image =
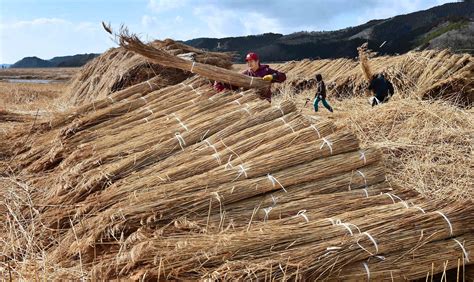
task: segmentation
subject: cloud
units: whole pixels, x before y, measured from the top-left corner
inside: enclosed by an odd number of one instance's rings
[[[147,15],[143,15],[145,16],[142,16],[141,23],[145,28],[149,28],[156,24],[157,22],[157,18],[152,16]]]
[[[265,16],[258,12],[240,13],[236,13],[230,9],[224,9],[209,5],[195,8],[193,14],[208,27],[210,32],[207,36],[212,36],[221,37],[242,35],[259,34],[269,32],[280,32],[282,28],[280,23],[277,19]]]
[[[188,0],[149,0],[147,7],[153,11],[154,12],[159,13],[179,8],[185,6],[188,2]]]
[[[33,27],[49,25],[67,25],[72,23],[68,21],[63,19],[57,18],[38,18],[33,20],[25,21],[19,21],[8,23],[4,23],[0,24],[0,28],[9,29],[15,29],[29,27]]]
[[[214,8],[218,10],[229,10],[238,15],[257,13],[261,15],[261,19],[277,19],[281,30],[288,31],[288,30],[297,31],[299,27],[319,27],[325,30],[333,30],[355,25],[366,22],[372,19],[380,19],[394,16],[432,7],[441,4],[451,2],[446,0],[402,0],[394,1],[372,0],[360,0],[356,1],[340,0],[325,1],[323,0],[316,1],[304,0],[280,1],[271,1],[270,5],[268,1],[242,0],[238,1],[226,0],[222,0],[214,3]]]
[[[182,23],[183,22],[183,18],[182,17],[178,15],[178,16],[175,17],[174,22],[177,23]]]

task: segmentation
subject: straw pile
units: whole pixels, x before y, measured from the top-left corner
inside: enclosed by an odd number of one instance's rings
[[[11,111],[4,109],[0,109],[0,122],[23,122],[32,121],[34,117],[31,115],[27,113],[28,114],[24,114],[17,112]]]
[[[114,279],[127,277],[134,279],[298,279],[345,278],[352,274],[363,276],[358,265],[368,265],[365,276],[384,277],[389,266],[394,265],[408,278],[423,278],[433,263],[432,275],[458,266],[452,263],[437,267],[446,259],[433,253],[437,249],[463,266],[468,263],[474,225],[474,204],[427,200],[409,187],[392,185],[386,181],[382,152],[378,147],[369,145],[361,148],[355,134],[326,120],[308,118],[300,113],[293,102],[287,101],[272,105],[259,99],[258,92],[265,84],[259,80],[250,86],[248,78],[196,62],[194,71],[207,77],[195,75],[179,83],[164,87],[153,84],[159,76],[109,94],[101,99],[75,107],[52,118],[44,118],[6,133],[12,144],[0,149],[5,162],[0,164],[0,220],[1,255],[0,274],[18,279]],[[123,46],[142,53],[165,65],[168,61],[183,69],[193,66],[192,62],[174,58],[131,37],[124,37]],[[257,88],[239,92],[227,91],[216,95],[207,79],[221,79],[226,76],[231,82]],[[425,245],[427,258],[416,265],[399,264],[400,258],[413,255],[413,250]],[[382,255],[387,263],[374,263]]]
[[[192,75],[190,72],[168,67],[164,67],[155,63],[149,62],[139,55],[128,51],[120,47],[110,49],[100,56],[88,63],[73,79],[68,91],[73,105],[78,105],[98,99],[106,98],[110,94],[128,87],[153,78],[160,78],[155,80],[155,84],[160,88],[181,82]],[[178,55],[187,60],[197,62],[218,66],[222,68],[231,68],[232,54],[207,52],[174,41],[170,39],[162,41],[156,40],[148,44],[162,50],[172,55]]]
[[[367,82],[373,74],[383,72],[393,84],[397,93],[405,93],[425,99],[438,98],[451,101],[458,105],[465,106],[471,106],[474,100],[474,60],[470,54],[452,54],[448,50],[440,51],[433,51],[411,52],[397,56],[384,56],[371,58],[366,48],[361,47],[359,51],[360,57],[360,62],[348,59],[324,60],[305,60],[298,62],[289,62],[277,66],[279,70],[287,73],[287,85],[297,85],[306,80],[313,79],[316,73],[321,73],[330,92],[329,97],[344,98],[367,95]]]

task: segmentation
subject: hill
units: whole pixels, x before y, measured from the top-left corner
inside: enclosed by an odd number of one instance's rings
[[[286,35],[271,33],[241,37],[215,38],[199,38],[190,40],[185,43],[198,48],[204,48],[211,51],[229,51],[236,52],[242,57],[250,50],[257,52],[261,55],[262,60],[269,61],[277,61],[300,60],[306,58],[330,58],[353,57],[357,56],[356,48],[366,41],[371,48],[383,55],[391,55],[405,53],[414,49],[422,50],[435,48],[440,49],[449,48],[455,51],[472,51],[473,33],[472,28],[474,20],[474,3],[471,1],[459,3],[450,3],[425,10],[382,20],[373,20],[362,25],[335,31],[323,32],[308,32],[304,31]]]
[[[35,56],[31,57],[26,57],[17,62],[10,66],[12,68],[37,68],[54,67],[53,63],[47,60],[44,60]]]
[[[12,68],[38,68],[61,67],[79,67],[85,65],[87,62],[100,55],[100,54],[91,53],[89,54],[80,54],[69,56],[54,57],[54,58],[47,60],[42,59],[34,56],[32,57],[26,57],[17,62],[10,66]]]

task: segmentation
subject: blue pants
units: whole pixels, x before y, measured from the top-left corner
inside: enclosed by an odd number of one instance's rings
[[[330,111],[331,112],[333,112],[333,110],[332,108],[327,102],[324,98],[317,97],[314,101],[313,104],[315,112],[318,112],[318,105],[321,100],[322,102],[324,107]]]

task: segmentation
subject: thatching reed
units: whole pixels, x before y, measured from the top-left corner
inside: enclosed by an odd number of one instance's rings
[[[388,149],[397,145],[370,139],[372,130],[403,133],[403,128],[392,125],[374,126],[378,121],[374,116],[363,116],[365,124],[353,119],[351,131],[323,118],[306,118],[292,102],[284,100],[277,107],[259,99],[258,90],[269,85],[220,68],[173,57],[174,50],[191,50],[177,43],[167,42],[157,48],[142,43],[135,37],[122,34],[121,41],[124,47],[149,57],[159,65],[200,73],[170,86],[160,84],[161,78],[155,77],[114,92],[110,90],[93,102],[84,103],[52,118],[40,118],[35,127],[31,121],[6,134],[12,141],[8,147],[0,146],[0,156],[5,155],[0,182],[0,239],[0,274],[10,273],[16,279],[175,279],[251,279],[314,280],[320,278],[343,279],[353,274],[365,278],[360,265],[365,261],[375,277],[385,277],[385,270],[395,264],[406,277],[421,277],[429,265],[440,262],[435,250],[454,259],[460,258],[458,246],[448,250],[454,237],[470,251],[474,221],[473,202],[462,203],[430,201],[412,190],[413,182],[386,181],[384,152],[389,152],[388,163],[401,156]],[[240,92],[229,91],[217,94],[209,85],[208,79],[224,81],[247,88],[258,88]],[[441,146],[441,139],[450,140],[464,148],[468,137],[457,137],[451,132],[438,131],[431,141]],[[402,263],[399,258],[427,246],[419,265]],[[346,60],[327,62],[327,67],[342,75],[346,70]],[[390,111],[386,115],[408,123],[421,115],[397,115]],[[459,266],[449,263],[429,270],[433,275]],[[423,135],[425,124],[409,124]],[[385,256],[386,264],[376,261],[379,255]],[[304,65],[313,72],[312,61]],[[413,148],[400,146],[397,150],[409,150]],[[420,72],[419,77],[434,78]],[[459,268],[467,262],[460,261]]]
[[[367,82],[370,83],[374,74],[371,70],[369,63],[369,58],[368,54],[370,51],[366,48],[368,48],[368,44],[366,43],[361,46],[357,48],[359,57],[360,65],[364,76]]]
[[[430,279],[435,273],[443,273],[441,281],[446,277],[446,270],[453,269],[457,271],[457,279],[462,282],[464,279],[458,275],[466,273],[466,265],[472,262],[472,255],[474,252],[474,233],[467,233],[460,236],[453,238],[426,243],[427,242],[421,242],[411,250],[397,251],[393,253],[389,253],[379,258],[371,258],[368,260],[351,264],[345,267],[334,276],[341,280],[348,279],[371,279],[380,280],[384,279],[403,280]],[[470,281],[468,276],[465,281]]]
[[[331,105],[336,109],[334,116],[337,125],[351,128],[361,141],[361,146],[376,144],[382,148],[385,154],[385,164],[387,168],[388,177],[391,182],[399,185],[412,187],[427,197],[441,199],[474,199],[474,191],[472,184],[472,147],[474,120],[472,110],[462,110],[455,106],[445,103],[430,101],[422,101],[411,99],[395,99],[375,109],[366,104],[366,99],[355,99],[336,101]]]
[[[258,77],[252,77],[229,70],[203,63],[189,61],[175,56],[173,56],[168,53],[143,43],[137,36],[128,34],[128,33],[125,29],[120,35],[120,45],[127,50],[132,51],[144,56],[152,62],[168,67],[176,68],[198,74],[211,80],[224,82],[238,87],[253,88],[264,90],[270,87],[270,83]]]
[[[348,98],[367,95],[368,82],[375,73],[383,73],[393,83],[397,95],[405,95],[409,93],[412,97],[427,99],[433,98],[444,99],[454,102],[458,105],[471,107],[472,99],[474,60],[470,54],[454,54],[446,50],[440,52],[434,51],[411,52],[397,56],[389,56],[373,57],[367,54],[367,46],[359,48],[359,62],[350,59],[322,60],[305,60],[298,62],[290,62],[275,66],[288,75],[285,85],[298,85],[301,81],[313,79],[316,73],[321,73],[329,89],[328,98]]]
[[[33,115],[29,113],[22,113],[8,110],[4,109],[0,109],[0,122],[28,122],[34,120],[34,115]]]
[[[70,100],[73,105],[81,105],[98,99],[102,99],[106,98],[113,93],[154,78],[153,87],[161,88],[181,82],[193,74],[188,70],[184,71],[171,67],[163,67],[162,65],[150,62],[138,54],[128,51],[121,47],[119,48],[112,48],[97,58],[88,63],[73,79],[69,88],[69,92]],[[157,40],[149,43],[150,48],[157,48],[168,54],[175,55],[185,55],[191,64],[195,62],[212,65],[227,69],[231,67],[232,54],[210,52],[206,52],[169,39],[162,41]]]

